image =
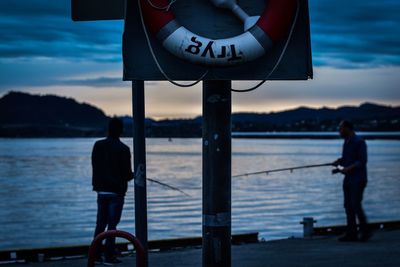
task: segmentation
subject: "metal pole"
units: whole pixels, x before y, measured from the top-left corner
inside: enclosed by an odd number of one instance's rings
[[[132,88],[133,120],[134,122],[133,127],[134,131],[133,136],[134,158],[135,182],[134,190],[135,196],[135,232],[136,236],[144,247],[145,266],[148,266],[148,244],[147,209],[146,174],[146,152],[145,129],[145,111],[144,88],[144,81],[134,80],[136,81],[132,81]],[[139,258],[136,257],[137,266],[139,266]]]
[[[203,84],[203,266],[212,267],[216,266],[221,267],[231,267],[231,81],[204,81]]]

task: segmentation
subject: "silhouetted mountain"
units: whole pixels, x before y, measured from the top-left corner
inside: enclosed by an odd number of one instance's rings
[[[50,95],[41,96],[17,92],[11,92],[0,98],[0,136],[83,136],[104,133],[104,125],[106,125],[108,118],[101,110],[88,104],[81,104],[72,99]]]
[[[264,113],[236,113],[232,115],[232,128],[233,132],[306,132],[315,131],[319,132],[336,131],[340,121],[344,119],[348,119],[353,121],[359,131],[400,131],[400,107],[392,107],[366,103],[356,107],[344,106],[336,109],[326,108],[315,109],[304,107],[294,109],[280,112]],[[202,121],[201,116],[191,120],[165,120],[154,122],[148,128],[148,136],[201,136],[201,125]]]
[[[88,104],[79,103],[72,99],[55,96],[39,96],[16,92],[12,92],[0,98],[0,136],[104,136],[107,122],[109,118],[99,109]],[[335,131],[339,122],[343,119],[351,119],[355,124],[358,131],[400,131],[400,108],[369,103],[365,103],[357,107],[345,106],[334,109],[325,107],[318,109],[303,107],[280,112],[262,113],[237,113],[232,115],[232,131],[237,132],[266,132],[275,131],[280,132]],[[150,137],[201,137],[202,116],[191,119],[170,119],[157,121],[150,119],[146,119],[146,135]],[[121,117],[125,125],[125,135],[132,136],[133,122],[130,116]]]
[[[358,107],[344,106],[336,109],[326,108],[315,109],[303,107],[298,108],[281,112],[261,114],[247,113],[237,113],[232,116],[233,128],[237,131],[327,131],[335,131],[339,122],[344,119],[348,119],[352,121],[356,124],[358,130],[365,131],[396,131],[400,130],[400,107],[393,107],[380,105],[369,103],[364,103]]]

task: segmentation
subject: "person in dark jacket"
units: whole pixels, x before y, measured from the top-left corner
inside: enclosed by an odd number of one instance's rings
[[[106,227],[110,230],[115,230],[120,220],[123,208],[125,194],[127,191],[129,181],[134,178],[131,167],[131,156],[129,147],[121,142],[119,138],[123,131],[123,123],[120,119],[114,118],[110,120],[108,127],[108,137],[96,142],[93,148],[92,155],[92,169],[93,173],[92,180],[93,190],[97,192],[97,204],[98,206],[96,227],[94,235],[95,237],[99,234],[105,231]],[[101,249],[97,250],[97,255],[96,261],[110,266],[122,262],[115,257],[115,238],[106,239],[105,252],[105,256],[104,263],[101,254]]]
[[[367,147],[366,142],[355,133],[353,125],[350,121],[344,120],[339,124],[339,132],[344,141],[342,153],[342,157],[333,162],[333,165],[343,167],[343,169],[339,169],[333,170],[333,174],[338,173],[344,174],[343,186],[344,198],[344,206],[347,218],[347,225],[346,234],[338,240],[341,241],[367,241],[371,236],[367,226],[367,219],[362,206],[363,194],[367,184]],[[356,216],[359,222],[360,232],[357,231]]]

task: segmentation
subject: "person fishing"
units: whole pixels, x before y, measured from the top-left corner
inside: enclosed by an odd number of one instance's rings
[[[342,242],[361,241],[367,241],[371,236],[367,223],[367,218],[363,209],[362,204],[364,191],[367,185],[367,147],[366,142],[355,133],[353,124],[350,121],[344,120],[339,124],[339,131],[340,135],[344,140],[342,153],[342,157],[332,163],[335,167],[342,166],[342,170],[337,168],[332,171],[332,174],[340,173],[344,175],[343,185],[344,201],[344,206],[347,218],[347,223],[346,234],[338,240]],[[356,216],[358,219],[360,228],[360,232],[357,231]]]
[[[113,118],[109,121],[108,130],[108,137],[104,139],[97,141],[94,145],[92,153],[92,179],[93,191],[97,191],[97,219],[94,237],[105,231],[106,227],[110,230],[115,230],[121,218],[124,203],[125,193],[127,192],[128,182],[134,178],[131,166],[131,155],[129,147],[121,142],[119,138],[122,134],[123,130],[123,121],[117,118]],[[102,257],[100,246],[96,254],[96,263],[107,265],[114,265],[122,262],[115,257],[115,238],[106,239],[104,258],[104,262]]]
[[[362,204],[364,191],[367,185],[367,147],[366,142],[355,133],[353,124],[349,121],[345,120],[339,124],[339,132],[344,141],[342,153],[342,157],[333,162],[328,163],[308,165],[274,169],[234,175],[231,177],[240,177],[252,175],[268,174],[273,173],[287,171],[294,171],[294,170],[334,166],[337,168],[332,171],[332,175],[339,173],[344,174],[343,186],[344,198],[344,207],[346,212],[347,222],[346,234],[338,240],[343,242],[348,241],[367,241],[371,238],[371,233],[368,228],[367,218],[363,209]],[[357,230],[356,218],[358,218],[360,229],[359,233]],[[338,166],[344,167],[340,170]]]

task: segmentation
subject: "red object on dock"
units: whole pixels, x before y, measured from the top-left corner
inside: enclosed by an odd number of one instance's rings
[[[124,231],[115,230],[111,230],[102,233],[96,236],[94,240],[92,242],[90,248],[89,246],[88,261],[88,267],[94,267],[95,265],[96,249],[97,247],[104,239],[109,238],[113,238],[118,237],[126,239],[131,242],[134,246],[136,251],[136,253],[138,260],[138,267],[142,267],[145,266],[145,258],[144,249],[142,245],[138,239],[136,237],[129,233]]]

